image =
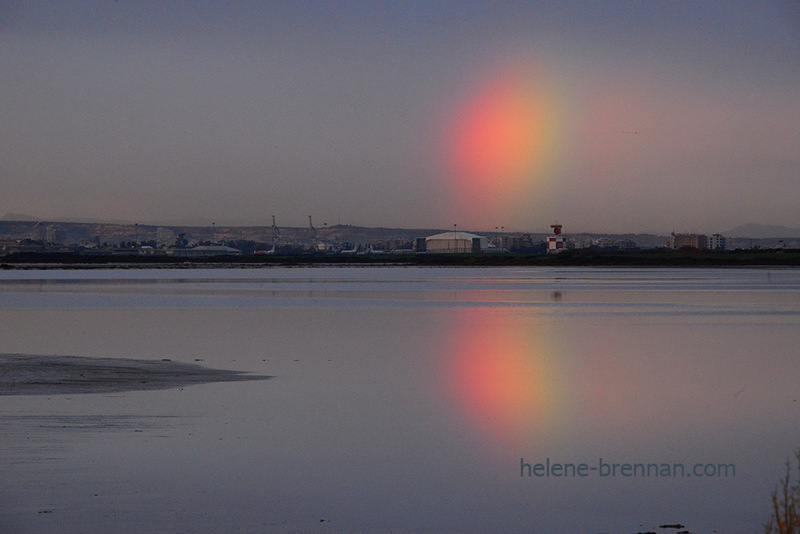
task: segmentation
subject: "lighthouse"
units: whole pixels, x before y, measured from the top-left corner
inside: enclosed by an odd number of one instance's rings
[[[562,251],[566,249],[565,238],[561,236],[562,228],[561,224],[556,223],[551,225],[553,231],[553,235],[548,237],[547,242],[547,253],[557,253]]]

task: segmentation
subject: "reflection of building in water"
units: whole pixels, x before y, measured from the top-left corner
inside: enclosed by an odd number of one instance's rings
[[[698,234],[678,234],[672,233],[667,243],[668,248],[679,249],[685,247],[695,248],[697,249],[704,250],[709,248],[708,243],[708,239],[706,235]]]
[[[459,232],[453,231],[434,235],[425,238],[425,250],[430,253],[479,253],[485,251],[488,247],[488,241],[486,237],[480,236],[465,232]]]
[[[562,229],[562,225],[556,223],[550,226],[553,229],[554,235],[548,237],[547,242],[547,253],[556,253],[561,252],[566,249],[566,241],[565,237],[561,236]]]

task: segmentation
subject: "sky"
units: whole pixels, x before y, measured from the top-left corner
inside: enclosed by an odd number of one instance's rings
[[[261,225],[305,226],[307,222],[369,226],[544,232],[556,220],[568,232],[723,232],[740,224],[757,223],[800,227],[800,4],[797,0],[740,2],[502,1],[325,1],[247,2],[201,1],[33,2],[0,0],[0,213],[21,213],[44,219],[80,218],[148,224]]]

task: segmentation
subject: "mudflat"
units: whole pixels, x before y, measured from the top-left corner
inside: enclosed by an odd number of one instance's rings
[[[270,379],[268,375],[253,375],[237,371],[206,368],[200,365],[164,360],[151,360],[96,358],[73,356],[14,354],[0,354],[0,395],[39,395],[96,393],[174,388],[203,383]]]

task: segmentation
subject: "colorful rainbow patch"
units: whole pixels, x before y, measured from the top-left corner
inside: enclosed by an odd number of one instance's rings
[[[482,213],[487,217],[479,217],[486,224],[504,222],[496,217],[505,212],[518,208],[520,202],[529,201],[546,177],[546,168],[552,159],[557,136],[555,118],[557,114],[557,103],[546,83],[531,68],[512,68],[493,77],[463,103],[448,133],[448,161],[459,210],[469,210],[469,214]]]

